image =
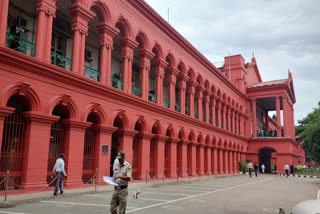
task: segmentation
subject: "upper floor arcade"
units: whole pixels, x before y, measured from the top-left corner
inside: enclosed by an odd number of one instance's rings
[[[116,88],[120,91],[134,96],[145,101],[152,102],[169,109],[229,131],[233,133],[245,136],[248,128],[248,99],[220,70],[215,67],[143,1],[105,1],[77,0],[73,1],[31,0],[26,4],[21,0],[2,0],[1,5],[0,22],[0,46],[28,55],[32,60],[45,62],[62,72],[71,72],[80,76],[88,77],[88,81],[93,81],[99,84]],[[141,16],[131,15],[138,12]]]
[[[263,133],[270,133],[272,132],[274,136],[279,137],[285,137],[290,139],[295,140],[294,114],[294,110],[293,105],[295,102],[295,95],[293,87],[292,76],[290,72],[288,74],[288,78],[280,80],[264,82],[250,85],[247,89],[248,95],[250,99],[251,103],[251,107],[252,129],[252,136],[254,137],[269,136]],[[269,112],[275,112],[274,117],[270,119]]]

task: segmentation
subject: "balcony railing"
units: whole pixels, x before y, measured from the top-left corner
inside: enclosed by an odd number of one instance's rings
[[[57,65],[57,66],[65,69],[71,71],[72,69],[72,61],[71,59],[58,54],[54,52],[51,52],[51,64],[53,64]]]
[[[148,100],[152,102],[156,102],[156,95],[152,92],[148,92]]]
[[[35,49],[35,44],[24,39],[20,36],[17,36],[13,34],[9,33],[7,33],[7,41],[9,48],[28,55],[34,57]]]
[[[195,118],[198,119],[198,115],[199,116],[197,111],[195,111],[194,114]]]
[[[185,113],[186,115],[190,115],[190,110],[189,106],[185,106]]]
[[[136,96],[141,96],[141,88],[138,87],[134,85],[132,87],[132,94]]]
[[[257,136],[260,137],[277,137],[277,132],[275,131],[265,132],[267,131],[257,131]]]
[[[122,90],[123,82],[121,80],[114,76],[111,76],[110,80],[111,82],[112,87]]]
[[[84,76],[85,76],[91,79],[98,81],[100,81],[100,72],[87,66],[84,66]]]
[[[163,98],[163,105],[168,108],[169,106],[169,101],[166,97],[164,100]]]
[[[175,111],[176,111],[180,112],[180,108],[181,110],[179,103],[175,103]]]

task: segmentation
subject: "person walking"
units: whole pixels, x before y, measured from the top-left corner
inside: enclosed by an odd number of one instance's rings
[[[110,203],[110,210],[111,214],[117,214],[117,210],[119,206],[119,214],[125,214],[126,210],[127,201],[128,189],[128,183],[131,179],[132,173],[132,169],[130,164],[126,161],[125,160],[125,153],[122,151],[120,151],[117,157],[119,161],[119,169],[114,171],[114,173],[113,178],[118,185],[119,186],[115,186],[112,195]]]
[[[256,162],[253,167],[254,167],[255,177],[257,177],[258,176],[258,172],[259,168]]]
[[[284,167],[287,178],[288,178],[289,174],[289,170],[290,168],[288,164],[286,163]]]
[[[247,166],[249,173],[250,179],[252,177],[253,165],[251,161],[250,160]]]
[[[263,175],[265,172],[265,166],[262,162],[261,168]]]
[[[60,194],[63,194],[63,176],[67,177],[65,170],[64,154],[61,154],[59,158],[56,160],[52,173],[53,176],[56,171],[57,176],[57,180],[54,191],[53,195],[56,196],[57,196],[58,188],[60,188]]]

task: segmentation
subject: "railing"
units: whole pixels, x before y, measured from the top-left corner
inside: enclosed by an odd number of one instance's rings
[[[273,131],[274,132],[259,131],[261,132],[257,131],[257,136],[260,137],[277,137],[277,132]]]
[[[100,72],[87,66],[84,66],[84,76],[85,76],[91,79],[98,81],[100,80]]]
[[[166,97],[164,100],[163,98],[163,104],[165,107],[169,107],[169,101]]]
[[[72,61],[71,59],[58,54],[54,52],[51,52],[51,64],[57,65],[57,66],[65,69],[69,71],[73,70],[72,69]]]
[[[132,87],[132,94],[136,96],[141,96],[141,88],[138,87],[134,85]]]
[[[148,92],[148,100],[152,102],[156,102],[156,95],[152,92]]]
[[[179,104],[177,103],[175,103],[175,111],[176,111],[180,112],[180,108],[181,109]]]
[[[34,44],[31,42],[27,41],[27,40],[13,34],[9,33],[7,33],[7,40],[9,48],[28,55],[34,57],[35,49],[35,44]]]
[[[186,106],[185,109],[185,113],[186,115],[190,115],[190,110],[189,106]]]
[[[199,116],[197,111],[195,111],[194,114],[194,115],[197,120]]]
[[[110,80],[111,82],[112,87],[122,90],[123,82],[121,80],[114,76],[112,76]]]

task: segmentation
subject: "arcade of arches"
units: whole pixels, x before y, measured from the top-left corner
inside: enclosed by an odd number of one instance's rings
[[[294,135],[294,109],[295,97],[291,72],[286,80],[262,82],[255,58],[246,63],[241,55],[225,57],[223,66],[218,68],[212,64],[170,26],[143,0],[130,1],[84,0],[30,0],[27,5],[21,0],[1,0],[0,5],[0,145],[0,182],[9,169],[12,181],[25,189],[36,189],[50,183],[52,168],[57,157],[64,152],[68,177],[65,183],[70,187],[83,186],[97,173],[100,184],[102,176],[112,174],[111,166],[118,150],[126,151],[126,160],[132,164],[134,180],[142,180],[147,176],[152,179],[171,178],[204,175],[229,175],[238,174],[240,161],[250,160],[265,164],[269,173],[275,167],[282,173],[285,162],[294,165],[304,163],[304,152]],[[275,112],[276,120],[269,116],[269,112]],[[16,185],[8,184],[14,189]]]

